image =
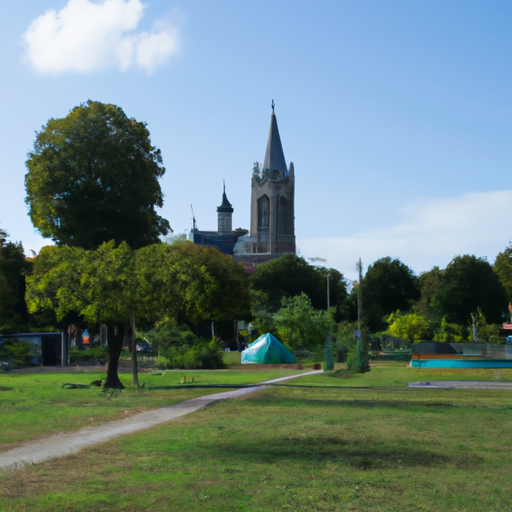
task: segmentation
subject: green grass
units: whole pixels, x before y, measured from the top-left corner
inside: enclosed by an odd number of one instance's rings
[[[508,391],[407,389],[403,388],[279,388],[269,388],[245,399],[221,402],[174,422],[85,450],[79,454],[0,476],[0,509],[6,511],[87,511],[91,510],[152,511],[182,510],[223,511],[279,511],[283,510],[332,511],[506,511],[512,508],[509,487],[512,453],[508,440],[512,432],[512,408]],[[333,379],[326,375],[318,379],[326,385]]]
[[[289,384],[311,383],[311,387],[272,387],[243,399],[223,401],[163,426],[121,438],[83,451],[76,455],[0,475],[0,511],[171,511],[277,511],[290,510],[323,511],[467,511],[484,512],[512,510],[510,492],[512,416],[511,392],[494,390],[418,389],[404,387],[411,370],[395,364],[372,369],[369,374],[351,377],[323,375],[298,379]],[[488,370],[476,378],[490,381],[495,374]],[[421,371],[419,380],[436,380]],[[439,373],[442,380],[449,378],[444,371]],[[460,373],[461,378],[468,380],[470,376]],[[505,371],[500,380],[511,375]]]
[[[97,425],[106,421],[120,419],[139,412],[160,407],[203,395],[217,392],[220,390],[193,389],[196,384],[251,384],[298,372],[289,370],[265,371],[189,371],[166,371],[159,374],[141,374],[139,378],[140,384],[145,383],[146,390],[140,391],[133,387],[131,373],[121,373],[120,377],[126,389],[119,393],[106,393],[96,386],[86,389],[62,389],[63,383],[88,384],[95,380],[105,378],[105,372],[90,371],[61,371],[49,373],[35,370],[15,371],[0,374],[0,452],[13,447],[23,441],[64,431],[75,430],[85,426]],[[190,389],[178,390],[148,390],[152,386],[167,386],[180,385],[184,375]]]
[[[396,364],[373,368],[369,374],[346,377],[325,374],[291,381],[290,386],[268,388],[245,399],[220,402],[174,422],[85,450],[76,455],[0,475],[0,511],[100,511],[104,510],[143,511],[175,510],[232,511],[316,510],[321,511],[512,511],[509,489],[512,454],[509,441],[512,433],[512,408],[509,391],[412,389],[404,387],[407,380],[435,380],[435,374],[412,370]],[[484,380],[505,379],[510,373],[496,374],[488,369],[473,377]],[[440,380],[458,377],[468,380],[472,377],[462,372],[442,371],[437,373]],[[291,387],[308,382],[312,387]]]
[[[371,372],[364,374],[349,374],[345,372],[330,374],[326,381],[326,375],[315,375],[303,377],[298,381],[289,381],[288,385],[322,385],[356,387],[361,386],[381,386],[406,387],[408,382],[418,382],[447,380],[462,381],[480,380],[484,381],[503,382],[512,381],[512,369],[428,369],[412,368],[403,362],[371,362]],[[342,365],[336,365],[337,368],[342,368]]]

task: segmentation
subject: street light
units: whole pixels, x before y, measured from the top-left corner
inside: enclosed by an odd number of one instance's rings
[[[326,338],[325,361],[325,371],[330,371],[334,370],[334,363],[332,350],[332,346],[330,336],[329,327],[327,327],[326,334]],[[327,269],[327,313],[330,307],[330,285],[329,281],[330,275],[330,271],[331,270]]]
[[[327,310],[329,310],[330,306],[330,284],[329,280],[330,276],[330,269],[328,269],[327,272]]]

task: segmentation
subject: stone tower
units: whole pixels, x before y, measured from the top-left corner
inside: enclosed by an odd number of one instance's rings
[[[253,168],[251,200],[251,216],[250,237],[253,245],[250,252],[267,256],[263,259],[271,259],[285,253],[296,253],[294,226],[294,168],[293,163],[287,168],[274,109],[275,105],[272,100],[272,110],[269,136],[263,165],[257,164]]]

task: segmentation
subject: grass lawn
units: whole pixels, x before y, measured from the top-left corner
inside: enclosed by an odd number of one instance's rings
[[[298,381],[290,381],[288,385],[295,385],[299,384],[359,387],[360,386],[379,386],[406,387],[408,382],[418,382],[447,380],[462,381],[480,380],[484,381],[503,382],[512,381],[512,369],[434,369],[412,368],[408,367],[408,363],[402,362],[371,362],[371,372],[364,374],[349,374],[345,372],[332,374],[330,379],[325,380],[326,375],[315,375],[303,377]]]
[[[417,389],[404,387],[407,380],[435,380],[432,372],[411,370],[399,364],[374,367],[369,374],[349,378],[325,374],[291,381],[290,385],[268,388],[243,399],[220,402],[171,423],[84,450],[78,454],[11,473],[0,474],[0,511],[166,511],[170,510],[235,511],[278,511],[286,510],[327,511],[512,511],[509,480],[512,467],[512,404],[510,391],[495,390]],[[512,373],[487,370],[476,378],[484,380],[508,380]],[[440,380],[456,378],[442,370]],[[458,370],[458,375],[467,381],[471,378]],[[312,387],[293,387],[308,382]]]
[[[105,371],[72,371],[58,370],[50,373],[36,369],[0,373],[0,453],[26,440],[48,435],[63,431],[76,430],[84,426],[98,425],[106,421],[118,419],[143,411],[187,400],[199,396],[220,391],[213,389],[194,389],[194,384],[251,384],[299,372],[295,370],[245,371],[166,371],[159,374],[140,374],[139,379],[147,387],[180,385],[184,375],[191,389],[177,390],[149,390],[139,391],[133,387],[131,373],[121,373],[120,377],[126,389],[119,393],[107,393],[96,387],[85,389],[62,389],[63,383],[87,384],[105,377]]]

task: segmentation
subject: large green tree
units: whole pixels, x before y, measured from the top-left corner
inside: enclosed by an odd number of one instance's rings
[[[361,284],[362,307],[363,315],[367,322],[370,329],[374,332],[381,330],[386,327],[385,317],[398,310],[405,312],[410,310],[414,302],[419,299],[420,293],[418,279],[410,268],[399,260],[386,257],[378,260],[369,266]]]
[[[512,245],[511,245],[497,255],[493,268],[506,292],[509,302],[512,302]]]
[[[277,335],[281,341],[293,350],[300,349],[312,349],[317,348],[325,342],[327,326],[333,323],[330,313],[334,311],[317,310],[312,307],[311,301],[305,293],[289,298],[283,298],[282,307],[273,315],[273,319]]]
[[[479,258],[473,255],[455,256],[442,273],[442,280],[436,295],[436,300],[442,315],[446,317],[449,322],[454,322],[461,325],[466,325],[471,319],[471,313],[475,314],[479,307],[489,323],[500,323],[503,319],[503,313],[506,309],[508,302],[505,291],[498,277],[491,266],[485,258]]]
[[[32,222],[44,237],[51,238],[56,244],[95,249],[105,242],[112,240],[118,245],[125,240],[133,250],[159,241],[159,236],[168,233],[169,222],[156,214],[155,208],[163,205],[163,196],[158,179],[165,173],[160,151],[151,144],[149,132],[145,124],[127,117],[119,106],[90,101],[71,110],[67,117],[60,119],[50,119],[37,135],[33,150],[29,155],[26,163],[28,170],[25,180],[27,194],[26,201]]]
[[[108,354],[109,362],[105,387],[118,388],[123,387],[117,375],[118,358],[121,352],[126,326],[130,325],[133,335],[137,320],[153,321],[166,316],[182,319],[191,323],[207,319],[212,320],[245,318],[249,311],[249,296],[247,282],[243,266],[235,264],[229,257],[210,247],[197,246],[189,242],[173,244],[156,244],[133,251],[124,241],[116,248],[113,240],[92,251],[71,247],[44,247],[36,259],[34,272],[28,279],[27,301],[32,312],[48,309],[55,311],[59,320],[74,310],[90,323],[101,322],[107,325],[109,330]],[[135,379],[136,360],[133,358]]]
[[[292,254],[287,254],[259,265],[250,279],[250,283],[255,309],[275,313],[281,306],[283,298],[288,298],[299,296],[303,293],[309,297],[313,308],[326,310],[327,304],[327,272],[329,272],[330,298],[330,304],[337,307],[339,314],[343,306],[347,295],[345,279],[339,271],[311,265],[302,258]]]
[[[412,343],[418,342],[431,339],[431,326],[424,316],[417,313],[407,313],[403,314],[399,311],[390,315],[387,320],[389,324],[388,331],[391,336],[406,339]]]
[[[6,232],[0,229],[0,332],[5,333],[21,332],[28,330],[28,313],[24,298],[25,294],[25,274],[29,272],[32,264],[26,259],[21,243],[16,243],[8,241],[8,236]]]
[[[416,306],[417,311],[429,321],[439,324],[443,316],[443,312],[438,300],[439,298],[438,293],[443,281],[444,271],[435,265],[431,270],[420,274],[419,279],[419,283],[421,295],[419,301]]]

